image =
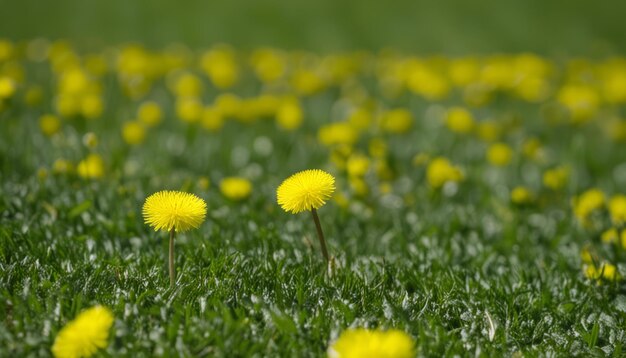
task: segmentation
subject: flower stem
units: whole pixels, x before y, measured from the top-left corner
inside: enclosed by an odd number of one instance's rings
[[[328,253],[324,236],[316,209],[312,208],[311,211],[315,224],[323,255],[327,262],[331,261],[330,260]]]
[[[170,284],[170,288],[174,287],[175,282],[175,278],[176,274],[174,264],[174,242],[175,230],[173,227],[170,232],[169,249],[169,268]]]

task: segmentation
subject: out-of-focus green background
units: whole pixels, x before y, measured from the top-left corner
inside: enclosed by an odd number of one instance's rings
[[[352,0],[317,0],[313,1],[279,0],[250,1],[242,0],[105,0],[0,0],[0,36],[15,39],[28,39],[41,36],[53,39],[66,38],[84,47],[135,41],[157,48],[173,42],[180,42],[192,47],[205,46],[218,42],[227,42],[243,49],[263,45],[292,49],[327,51],[359,49],[374,50],[389,47],[412,52],[457,54],[531,51],[551,55],[601,55],[626,51],[626,34],[624,20],[626,1],[551,0],[444,0],[432,1],[392,0],[386,1]]]

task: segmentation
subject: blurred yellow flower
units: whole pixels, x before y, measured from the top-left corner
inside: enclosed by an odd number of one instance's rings
[[[217,88],[223,89],[231,87],[236,83],[239,77],[239,71],[236,60],[234,50],[228,46],[224,45],[219,45],[203,54],[200,61],[203,70]]]
[[[122,136],[125,142],[130,145],[137,145],[142,144],[144,140],[146,135],[144,126],[140,122],[136,121],[130,121],[124,123],[122,127]]]
[[[560,166],[555,168],[548,170],[543,174],[543,184],[547,187],[553,190],[559,190],[563,188],[567,183],[569,179],[570,171],[568,167],[564,166]]]
[[[42,132],[47,136],[51,136],[57,133],[60,129],[61,123],[58,117],[50,114],[45,114],[40,117],[39,121],[39,125]]]
[[[618,242],[618,233],[617,229],[613,228],[611,228],[601,233],[601,238],[602,242],[609,244]]]
[[[522,152],[528,159],[536,160],[540,159],[543,154],[542,144],[538,139],[534,137],[530,137],[525,140],[522,146]]]
[[[388,151],[388,146],[386,142],[381,138],[374,138],[369,141],[368,146],[368,151],[371,157],[376,158],[382,158],[386,156]]]
[[[229,199],[234,200],[242,200],[248,197],[252,190],[252,185],[250,181],[244,178],[238,177],[225,177],[220,183],[220,190],[223,195]]]
[[[465,86],[475,81],[479,73],[479,65],[477,60],[473,58],[462,58],[451,61],[449,68],[449,76],[453,83],[457,86]]]
[[[454,107],[449,109],[446,115],[445,122],[448,129],[455,133],[464,134],[471,132],[474,127],[474,119],[471,113],[467,110],[461,107]]]
[[[499,124],[492,120],[482,121],[477,124],[476,129],[477,134],[480,139],[486,142],[492,142],[497,140],[500,136],[501,132],[501,128]]]
[[[77,97],[63,94],[58,94],[54,99],[54,105],[56,110],[61,116],[66,117],[71,117],[78,114],[80,110],[80,103]]]
[[[363,108],[358,108],[350,113],[348,118],[348,122],[355,128],[361,130],[369,128],[372,122],[372,114],[367,110]]]
[[[182,121],[190,123],[197,122],[201,118],[203,111],[203,106],[201,102],[197,98],[193,97],[180,97],[176,102],[176,114]]]
[[[406,110],[408,109],[398,108],[387,112],[382,115],[382,121],[381,126],[384,131],[391,133],[395,133],[399,134],[408,132],[411,128],[413,123],[413,117],[410,111]]]
[[[430,159],[430,155],[426,153],[416,153],[412,159],[412,164],[415,166],[421,166],[427,164]]]
[[[626,223],[626,195],[618,194],[620,195],[615,195],[609,200],[608,207],[612,222],[617,225],[620,225]]]
[[[520,186],[516,186],[511,192],[510,196],[513,203],[519,205],[523,205],[531,203],[534,201],[534,195],[530,189],[526,187]]]
[[[593,88],[586,85],[570,84],[562,87],[557,94],[557,100],[570,112],[572,122],[577,123],[583,122],[588,120],[594,116],[600,105],[600,97],[597,91]]]
[[[352,154],[348,159],[346,163],[346,169],[349,176],[354,177],[361,177],[365,175],[369,168],[370,164],[370,160],[365,156],[361,154]]]
[[[102,113],[104,109],[104,104],[101,97],[95,94],[84,94],[80,96],[81,101],[80,104],[80,109],[81,113],[85,118],[92,119],[98,118]]]
[[[306,69],[300,69],[294,71],[291,78],[291,83],[294,88],[298,94],[306,96],[314,94],[324,89],[325,85],[325,81],[318,72],[312,70]]]
[[[101,178],[104,174],[104,162],[101,156],[97,154],[90,154],[83,160],[78,163],[77,170],[78,175],[86,179],[94,179]]]
[[[195,98],[199,96],[202,90],[202,83],[200,79],[196,76],[187,72],[183,72],[173,76],[173,81],[170,86],[175,95],[180,98]]]
[[[54,161],[52,168],[53,173],[58,174],[67,174],[72,172],[74,168],[73,167],[72,163],[67,160],[59,158]]]
[[[495,143],[490,145],[487,152],[487,159],[492,165],[497,166],[505,166],[509,164],[511,160],[513,155],[513,151],[507,144],[503,143]]]
[[[284,211],[296,214],[308,210],[317,209],[324,205],[327,200],[330,199],[335,189],[335,178],[330,174],[318,169],[306,170],[294,174],[285,180],[277,189],[277,199],[278,203]]]
[[[436,157],[428,165],[426,174],[428,183],[432,188],[437,189],[441,188],[446,182],[458,182],[463,180],[463,174],[459,168],[451,164],[449,160],[443,157]]]
[[[16,89],[16,85],[13,79],[10,78],[5,76],[1,76],[3,77],[0,77],[0,100],[3,99],[11,97],[14,94]]]
[[[446,97],[450,91],[450,84],[443,75],[433,68],[423,63],[413,62],[408,66],[406,76],[406,83],[408,88],[413,92],[431,101],[440,100]]]
[[[52,349],[53,355],[57,358],[65,358],[90,357],[100,349],[106,348],[108,344],[109,332],[114,320],[113,314],[107,308],[100,306],[96,306],[82,312],[72,321],[67,324],[56,336]]]
[[[143,206],[142,212],[144,217],[145,223],[153,227],[155,231],[160,230],[182,232],[196,228],[203,222],[206,215],[207,207],[206,202],[194,194],[177,191],[169,191],[165,190],[154,193],[147,198]]]
[[[331,358],[367,358],[371,357],[382,358],[411,358],[415,356],[415,345],[414,341],[409,335],[402,331],[398,330],[390,330],[386,331],[378,330],[370,330],[362,328],[345,330],[340,336],[328,349],[328,356]]]
[[[88,132],[83,135],[82,140],[82,141],[86,148],[93,149],[98,145],[98,138],[94,132]]]
[[[294,98],[290,98],[282,101],[282,102],[278,108],[276,115],[276,119],[278,126],[286,130],[294,130],[300,127],[302,123],[304,115],[303,110],[298,100]]]
[[[285,57],[283,53],[277,50],[270,49],[264,48],[266,49],[260,49],[254,52],[251,57],[251,62],[257,77],[264,83],[271,83],[281,78],[285,74],[287,65]]]
[[[137,119],[147,126],[150,127],[154,126],[160,123],[163,115],[161,107],[155,102],[151,101],[147,101],[142,103],[139,107],[137,111]]]
[[[620,281],[622,278],[618,271],[615,265],[608,263],[602,263],[599,268],[592,264],[586,266],[585,272],[585,276],[590,279],[595,280],[603,280],[611,282],[616,281]]]
[[[594,262],[595,260],[594,256],[588,246],[586,246],[582,248],[580,255],[582,262],[585,263],[590,264]]]
[[[362,197],[366,196],[369,192],[369,187],[367,183],[360,177],[350,177],[348,182],[350,187],[354,193],[358,196]]]
[[[201,120],[201,125],[206,129],[213,132],[219,131],[224,125],[224,118],[221,112],[213,106],[208,106],[203,109]]]
[[[356,142],[358,138],[358,134],[355,128],[352,127],[349,123],[343,122],[338,122],[325,125],[320,128],[318,132],[318,138],[321,143],[328,146],[342,144],[352,145]]]
[[[588,220],[591,213],[602,208],[605,203],[605,196],[603,192],[598,189],[589,189],[577,197],[574,201],[574,213],[577,218],[581,223],[586,224],[588,223]]]

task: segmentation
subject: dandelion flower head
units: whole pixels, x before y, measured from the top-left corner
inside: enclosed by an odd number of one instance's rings
[[[81,313],[72,321],[65,326],[58,334],[52,347],[52,352],[55,357],[60,358],[88,357],[94,354],[98,349],[105,348],[108,342],[109,331],[114,319],[113,315],[107,308],[100,306],[96,306]]]
[[[328,352],[329,357],[334,358],[364,358],[368,357],[391,358],[405,358],[414,357],[414,343],[412,338],[404,332],[397,330],[382,331],[378,330],[369,330],[361,328],[348,330],[342,333],[340,337],[329,347]]]
[[[277,199],[278,203],[286,212],[290,212],[294,214],[308,210],[317,209],[324,205],[327,200],[331,197],[335,189],[335,180],[333,176],[321,170],[315,169],[313,170],[307,170],[299,172],[286,179],[277,189]]]
[[[151,195],[147,198],[143,207],[143,214],[145,223],[153,227],[155,231],[162,230],[170,231],[173,229],[177,232],[183,232],[198,227],[204,220],[207,208],[205,201],[194,194],[176,191],[161,191]]]

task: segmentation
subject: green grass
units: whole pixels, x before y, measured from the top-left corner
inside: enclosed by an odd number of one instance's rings
[[[4,315],[0,333],[3,356],[46,356],[59,328],[84,308],[98,303],[111,307],[116,317],[113,338],[107,352],[114,355],[256,356],[322,356],[329,341],[348,326],[397,327],[416,337],[420,354],[429,356],[460,355],[611,355],[625,342],[626,297],[612,285],[597,287],[582,280],[569,216],[559,211],[540,213],[517,213],[515,222],[503,223],[485,208],[458,203],[378,213],[372,220],[343,216],[332,207],[321,210],[339,268],[327,276],[318,250],[307,245],[302,236],[314,230],[306,218],[259,210],[259,205],[270,205],[257,193],[253,199],[257,204],[236,206],[212,199],[208,222],[198,231],[177,238],[178,287],[168,289],[166,266],[166,237],[143,228],[138,217],[143,191],[121,195],[111,183],[96,183],[69,190],[65,181],[42,184],[31,178],[20,184],[3,177],[0,310]],[[540,215],[547,225],[533,226],[530,215]],[[81,213],[75,209],[87,200],[93,203]],[[45,208],[45,204],[56,209],[56,215]]]
[[[263,46],[320,51],[357,50],[378,50],[390,47],[410,52],[454,54],[532,51],[559,56],[570,55],[606,55],[614,51],[625,51],[622,15],[626,9],[624,1],[614,0],[594,3],[584,0],[559,0],[555,1],[531,0],[517,1],[481,0],[470,2],[462,0],[419,1],[409,0],[395,0],[390,3],[375,1],[350,0],[336,1],[331,0],[301,1],[271,0],[256,1],[244,0],[213,1],[187,0],[184,7],[169,0],[60,0],[54,1],[24,0],[18,1],[0,0],[3,10],[0,14],[0,35],[17,39],[29,39],[42,36],[54,39],[67,38],[82,46],[95,50],[105,45],[116,45],[122,42],[134,41],[156,47],[162,47],[171,43],[182,43],[195,48],[209,46],[217,42],[231,43],[239,48]]]
[[[337,118],[332,108],[340,94],[336,88],[302,100],[308,117],[302,129],[292,133],[281,132],[269,118],[248,126],[232,120],[218,134],[175,120],[172,98],[160,81],[150,95],[164,105],[167,115],[163,125],[150,131],[145,144],[132,149],[120,139],[120,124],[133,116],[137,104],[121,96],[113,75],[105,77],[106,111],[100,120],[64,119],[61,140],[45,138],[38,128],[37,117],[52,110],[50,102],[54,87],[47,75],[35,75],[28,80],[43,84],[47,99],[40,108],[25,107],[16,97],[0,117],[0,356],[48,356],[57,332],[84,309],[100,303],[112,309],[115,319],[111,340],[102,356],[252,356],[319,357],[343,330],[350,327],[393,328],[404,330],[415,339],[419,356],[621,356],[626,339],[626,292],[623,282],[597,284],[583,277],[580,250],[585,243],[598,239],[598,233],[583,231],[573,217],[569,199],[575,194],[593,185],[616,194],[625,182],[619,171],[624,146],[601,137],[598,122],[579,127],[547,124],[539,106],[522,104],[505,96],[474,112],[481,118],[497,118],[507,125],[506,141],[519,150],[521,140],[535,134],[545,143],[553,164],[570,164],[573,168],[572,180],[562,192],[542,190],[541,173],[547,165],[517,159],[506,169],[494,169],[484,161],[485,142],[453,135],[431,116],[461,101],[457,95],[435,105],[408,93],[393,101],[379,98],[383,105],[408,107],[416,117],[414,129],[405,135],[383,136],[390,146],[388,161],[394,172],[390,196],[375,192],[343,209],[332,201],[318,211],[337,267],[327,273],[309,215],[286,215],[275,202],[275,188],[292,172],[312,167],[330,168],[337,176],[339,190],[348,191],[347,177],[328,163],[329,151],[316,143],[317,127]],[[176,237],[178,285],[168,289],[167,234],[154,232],[142,222],[141,207],[148,194],[167,188],[195,192],[209,202],[207,221],[197,230]],[[106,177],[89,181],[70,175],[37,176],[38,168],[50,169],[55,159],[62,157],[77,162],[89,152],[80,142],[84,132],[97,132],[100,142],[96,150],[106,158]],[[467,178],[452,196],[428,188],[423,167],[410,165],[416,152],[444,154],[467,169]],[[248,175],[255,186],[250,199],[233,203],[222,196],[216,184],[227,175]],[[510,204],[509,189],[523,183],[537,190],[542,200],[532,207],[517,207]],[[255,149],[260,137],[273,143],[272,153]],[[200,176],[209,176],[213,186],[204,191],[195,184]],[[245,94],[256,93],[256,84],[236,89]],[[204,99],[209,103],[217,93],[208,86]],[[354,146],[366,152],[367,137]],[[375,189],[378,179],[368,177]]]

